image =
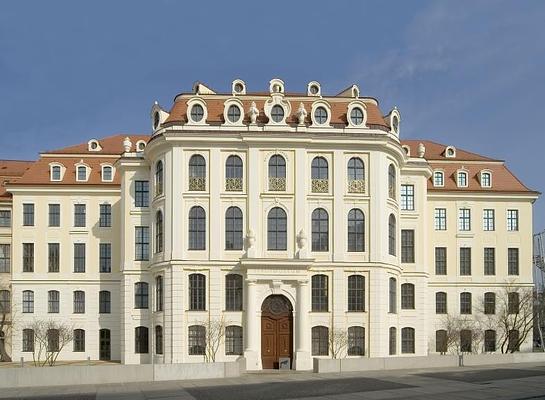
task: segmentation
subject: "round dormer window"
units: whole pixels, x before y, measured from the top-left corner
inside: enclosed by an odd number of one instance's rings
[[[196,104],[192,106],[191,111],[191,120],[194,122],[200,122],[203,118],[204,114],[204,110],[202,106],[200,104]]]
[[[271,113],[271,117],[274,122],[282,122],[282,121],[284,117],[284,111],[283,107],[279,105],[276,105],[272,107]]]
[[[364,115],[362,109],[357,107],[351,110],[350,115],[351,121],[353,125],[360,125],[363,123],[363,119]]]
[[[232,106],[229,106],[227,114],[228,118],[231,123],[235,123],[238,122],[241,116],[241,112],[239,107],[235,105],[230,105]]]
[[[159,112],[155,112],[154,115],[154,117],[153,128],[156,129],[158,128],[160,121],[160,117]]]
[[[240,83],[236,83],[234,86],[234,91],[237,93],[242,93],[243,89],[243,85]]]
[[[454,149],[450,148],[448,149],[447,150],[447,156],[449,157],[453,157],[454,155]]]
[[[392,128],[395,133],[398,133],[399,127],[399,119],[398,117],[394,115],[392,119]]]
[[[314,95],[318,94],[319,92],[319,87],[316,85],[311,85],[310,88],[310,93]]]
[[[321,125],[326,123],[328,118],[328,114],[326,109],[323,107],[317,107],[314,113],[314,116],[316,123]]]
[[[96,150],[98,147],[98,143],[96,141],[92,141],[94,142],[91,142],[90,146],[92,150]]]
[[[146,144],[144,141],[141,141],[137,143],[137,151],[141,152],[144,151]]]

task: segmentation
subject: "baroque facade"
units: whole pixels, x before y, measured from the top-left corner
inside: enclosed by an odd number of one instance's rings
[[[312,369],[312,357],[331,357],[334,337],[347,335],[346,357],[425,355],[438,351],[437,338],[447,312],[459,315],[479,312],[478,301],[513,284],[532,287],[532,205],[538,194],[524,186],[501,161],[430,141],[400,140],[400,114],[396,108],[384,116],[376,99],[361,95],[356,84],[334,96],[322,95],[319,82],[309,82],[306,93],[287,93],[282,80],[272,79],[267,92],[249,93],[243,80],[234,80],[229,93],[219,93],[199,82],[190,93],[177,94],[169,111],[154,103],[151,112],[151,135],[118,135],[44,153],[34,162],[2,162],[6,177],[0,199],[0,275],[4,308],[9,305],[17,316],[5,341],[13,359],[31,359],[34,340],[31,324],[37,319],[60,320],[74,328],[74,340],[59,355],[64,360],[96,359],[117,360],[127,364],[201,362],[218,329],[222,331],[215,361],[232,361],[244,356],[248,370],[277,367],[286,358],[296,370]]]

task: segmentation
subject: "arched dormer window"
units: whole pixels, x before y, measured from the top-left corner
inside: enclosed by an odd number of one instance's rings
[[[240,79],[235,79],[232,83],[232,94],[235,95],[242,95],[246,94],[246,85],[244,81]]]
[[[312,104],[311,114],[312,126],[315,127],[325,127],[330,125],[331,115],[331,109],[330,105],[326,102],[322,100],[318,100]]]
[[[206,103],[201,98],[195,97],[188,100],[187,105],[187,124],[192,125],[206,125],[206,121],[208,116],[207,111]]]
[[[456,156],[456,148],[453,146],[448,146],[445,148],[444,155],[447,158],[455,158]]]
[[[95,139],[91,139],[88,143],[88,151],[93,152],[97,152],[102,150],[102,148],[99,142]]]
[[[143,152],[146,146],[146,141],[142,140],[138,140],[136,144],[136,148],[137,152]]]
[[[102,165],[102,172],[101,174],[103,183],[104,182],[111,182],[113,181],[114,173],[114,168],[110,165]]]
[[[230,99],[225,102],[223,115],[224,117],[225,125],[242,125],[244,117],[244,110],[243,105],[241,101],[237,99]]]
[[[462,170],[458,170],[457,173],[456,177],[457,179],[457,186],[460,187],[468,187],[468,175],[467,171]]]
[[[83,162],[79,162],[81,163],[76,164],[76,181],[79,182],[85,182],[88,180],[90,169],[87,165],[83,164]]]
[[[275,78],[270,81],[270,87],[269,87],[271,95],[272,94],[279,93],[283,94],[284,92],[284,83],[281,79]]]
[[[62,180],[64,173],[64,168],[65,167],[60,164],[50,164],[50,180],[54,182],[62,181]]]
[[[307,95],[310,96],[317,97],[321,96],[321,88],[319,82],[315,81],[312,81],[308,83],[307,88]]]
[[[399,136],[400,128],[400,116],[399,112],[396,107],[391,111],[390,116],[390,126],[391,132],[398,136]]]
[[[366,106],[364,102],[358,101],[353,101],[348,105],[347,112],[347,121],[349,127],[358,128],[366,127],[367,115]]]
[[[434,171],[433,176],[433,186],[436,187],[443,187],[444,185],[444,172],[442,171]]]
[[[490,171],[484,170],[486,171],[481,171],[480,176],[480,181],[481,187],[486,188],[491,188],[492,186],[492,174]]]

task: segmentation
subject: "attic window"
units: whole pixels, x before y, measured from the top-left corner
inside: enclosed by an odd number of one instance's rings
[[[467,187],[468,185],[468,175],[466,171],[458,171],[457,176],[457,183],[458,187]]]
[[[405,152],[407,156],[410,156],[410,147],[406,145],[403,145],[402,147]]]
[[[94,152],[102,150],[102,149],[99,143],[96,139],[93,139],[88,142],[88,151],[92,151]]]
[[[447,146],[445,150],[445,157],[450,158],[455,158],[456,156],[456,151],[455,147],[451,146]]]
[[[279,105],[276,105],[272,107],[271,113],[271,117],[273,121],[278,123],[283,121],[284,115],[284,111],[283,107]]]
[[[444,185],[444,173],[441,171],[435,171],[433,177],[433,183],[434,187],[443,187]]]
[[[113,181],[113,167],[108,165],[106,165],[102,167],[102,181],[105,182],[109,182]]]
[[[194,122],[199,122],[203,119],[204,115],[204,111],[203,107],[199,104],[195,104],[191,109],[191,114],[190,112],[191,118],[191,120]]]
[[[307,95],[310,96],[320,96],[321,94],[321,88],[319,83],[315,81],[312,81],[308,83],[307,88]]]
[[[79,182],[83,182],[87,181],[87,167],[83,165],[81,165],[77,167],[77,171],[76,180]]]
[[[486,171],[482,171],[481,174],[481,180],[480,178],[481,187],[485,188],[489,188],[492,186],[491,181],[492,177],[490,172]]]
[[[243,86],[241,83],[236,83],[234,87],[234,91],[237,93],[241,93],[242,92],[244,87]]]
[[[136,148],[138,152],[143,152],[146,146],[146,142],[141,140],[136,143]]]
[[[392,119],[392,128],[394,133],[398,133],[399,129],[399,118],[396,116],[395,115]]]
[[[62,171],[61,166],[57,165],[53,165],[52,167],[51,165],[51,181],[61,181],[61,175]]]

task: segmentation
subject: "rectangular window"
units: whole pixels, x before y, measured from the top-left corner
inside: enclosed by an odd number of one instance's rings
[[[11,211],[9,210],[0,210],[0,227],[10,227],[11,225]]]
[[[99,294],[99,313],[103,314],[107,314],[111,313],[111,293],[108,291],[100,291]]]
[[[459,231],[470,231],[471,229],[471,210],[466,208],[461,208],[459,211]]]
[[[23,272],[33,272],[34,270],[34,243],[23,243]]]
[[[415,263],[414,234],[414,230],[401,230],[401,259],[402,263]]]
[[[84,273],[85,271],[85,263],[86,259],[85,254],[85,244],[83,243],[75,243],[74,246],[74,272],[77,273]]]
[[[60,260],[60,244],[58,243],[48,243],[48,272],[59,272]]]
[[[86,225],[86,205],[84,204],[75,204],[74,207],[74,227],[85,227]]]
[[[135,207],[149,207],[149,181],[135,181]]]
[[[73,350],[75,352],[84,352],[85,350],[85,331],[81,329],[76,329],[75,331],[74,329]]]
[[[507,230],[510,231],[518,231],[519,229],[519,215],[518,210],[507,210]]]
[[[138,261],[149,260],[149,227],[143,226],[136,226],[135,229],[135,259]]]
[[[60,296],[59,292],[55,290],[48,292],[48,313],[59,313],[59,310]]]
[[[102,273],[110,273],[111,271],[111,244],[109,243],[100,243],[99,246],[99,271]]]
[[[434,215],[435,219],[434,220],[434,224],[435,230],[445,230],[447,229],[446,210],[445,208],[436,208],[435,211]]]
[[[460,294],[460,314],[471,314],[472,312],[472,297],[471,293],[467,292],[464,292]]]
[[[109,204],[101,204],[100,207],[100,213],[99,226],[102,227],[111,227],[111,221],[112,217],[111,212],[111,205]]]
[[[495,248],[484,248],[484,275],[495,275]]]
[[[446,314],[447,312],[447,294],[444,292],[437,292],[436,295],[436,314]]]
[[[517,248],[509,248],[508,251],[508,275],[519,275],[519,249]]]
[[[414,210],[414,185],[403,184],[402,186],[401,184],[401,209],[404,210],[410,211]]]
[[[60,225],[60,204],[50,204],[48,205],[49,211],[49,227],[59,227]]]
[[[486,231],[494,231],[495,229],[495,211],[492,209],[484,209],[483,212],[483,230]]]
[[[34,226],[34,204],[26,203],[27,204],[23,204],[23,226]]]
[[[462,247],[464,248],[460,248],[460,275],[463,275],[467,276],[471,275],[471,248],[467,247]]]
[[[85,313],[85,292],[81,291],[74,291],[73,294],[73,312],[79,314]]]
[[[0,273],[9,273],[11,269],[11,248],[10,244],[0,244]]]
[[[447,273],[447,248],[445,247],[436,247],[435,250],[435,274],[438,275],[446,275]]]

